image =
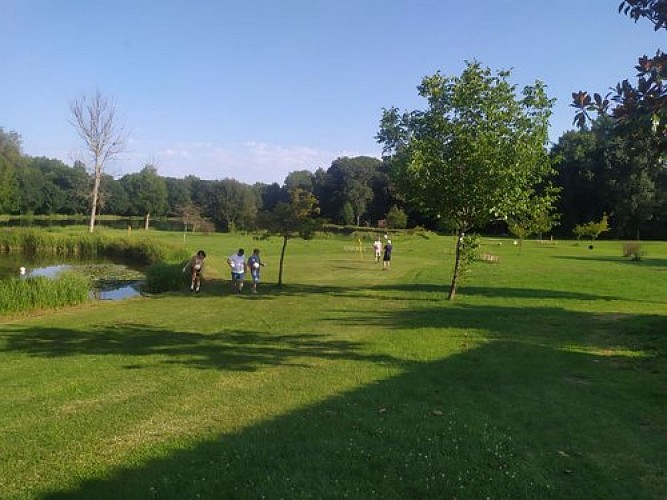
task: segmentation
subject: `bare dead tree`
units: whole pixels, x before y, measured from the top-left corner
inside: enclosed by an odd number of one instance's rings
[[[94,231],[96,214],[97,214],[100,196],[100,186],[106,163],[114,159],[124,150],[125,142],[125,135],[122,125],[117,123],[115,101],[104,97],[98,89],[92,99],[85,96],[75,100],[69,105],[73,118],[70,122],[73,126],[84,143],[86,150],[90,157],[90,167],[92,171],[93,181],[89,230],[90,234]]]

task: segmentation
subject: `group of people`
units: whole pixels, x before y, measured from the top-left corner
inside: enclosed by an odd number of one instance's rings
[[[252,279],[252,292],[257,294],[257,286],[260,280],[260,270],[265,264],[261,261],[259,249],[255,248],[252,254],[246,261],[244,249],[240,248],[236,253],[227,258],[226,262],[230,266],[232,289],[236,294],[241,294],[244,284],[245,278],[245,274],[249,269]],[[191,280],[190,291],[197,293],[200,291],[201,283],[201,276],[206,255],[205,250],[199,250],[189,261],[183,269],[185,273],[189,267],[191,274]]]
[[[383,262],[383,270],[389,269],[391,264],[391,259],[393,247],[390,239],[387,239],[383,247],[381,239],[379,237],[374,241],[373,246],[375,254],[375,263],[379,263],[381,258]]]
[[[231,283],[233,292],[237,294],[241,294],[245,280],[245,274],[249,269],[252,280],[252,292],[257,294],[257,287],[260,280],[260,270],[265,264],[261,261],[259,249],[255,248],[251,256],[246,261],[244,249],[240,248],[236,253],[228,257],[226,261],[231,270]],[[207,253],[203,250],[199,250],[196,254],[191,257],[189,261],[183,269],[183,273],[190,269],[191,277],[190,291],[196,293],[200,292],[202,272]],[[390,239],[386,238],[386,243],[383,245],[379,237],[373,243],[375,255],[375,262],[379,263],[381,259],[383,263],[383,270],[389,269],[391,265],[391,260],[393,247]]]

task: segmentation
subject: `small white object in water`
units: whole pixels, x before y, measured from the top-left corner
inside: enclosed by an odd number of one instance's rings
[[[21,277],[22,275],[23,277],[26,273],[26,268],[22,266],[19,269]]]

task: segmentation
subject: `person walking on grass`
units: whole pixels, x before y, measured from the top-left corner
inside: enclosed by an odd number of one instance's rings
[[[231,269],[232,290],[236,293],[240,295],[243,288],[244,282],[244,274],[246,270],[246,264],[244,256],[244,249],[240,248],[237,253],[231,256],[226,260]]]
[[[264,266],[264,264],[260,258],[260,249],[255,248],[252,255],[248,259],[247,263],[247,267],[250,271],[252,279],[252,292],[257,294],[257,286],[260,280],[260,268]]]
[[[375,263],[379,263],[382,256],[382,243],[379,236],[377,236],[373,244],[374,251],[375,257]]]
[[[384,247],[383,264],[383,270],[387,270],[390,268],[391,264],[391,259],[393,247],[391,240],[387,240],[387,241]]]
[[[196,293],[200,292],[201,276],[203,270],[204,262],[206,258],[206,252],[203,250],[199,250],[196,254],[192,256],[186,265],[183,269],[184,274],[189,267],[191,274],[191,280],[190,291]]]

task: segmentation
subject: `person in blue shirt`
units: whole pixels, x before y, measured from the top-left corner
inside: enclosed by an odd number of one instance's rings
[[[393,247],[391,240],[387,240],[387,241],[384,247],[383,264],[383,270],[386,270],[390,268],[391,263],[391,259]]]
[[[254,248],[252,255],[248,259],[247,266],[250,270],[251,275],[252,279],[252,292],[257,294],[257,286],[260,280],[260,270],[265,264],[261,261],[260,256],[260,249]]]

